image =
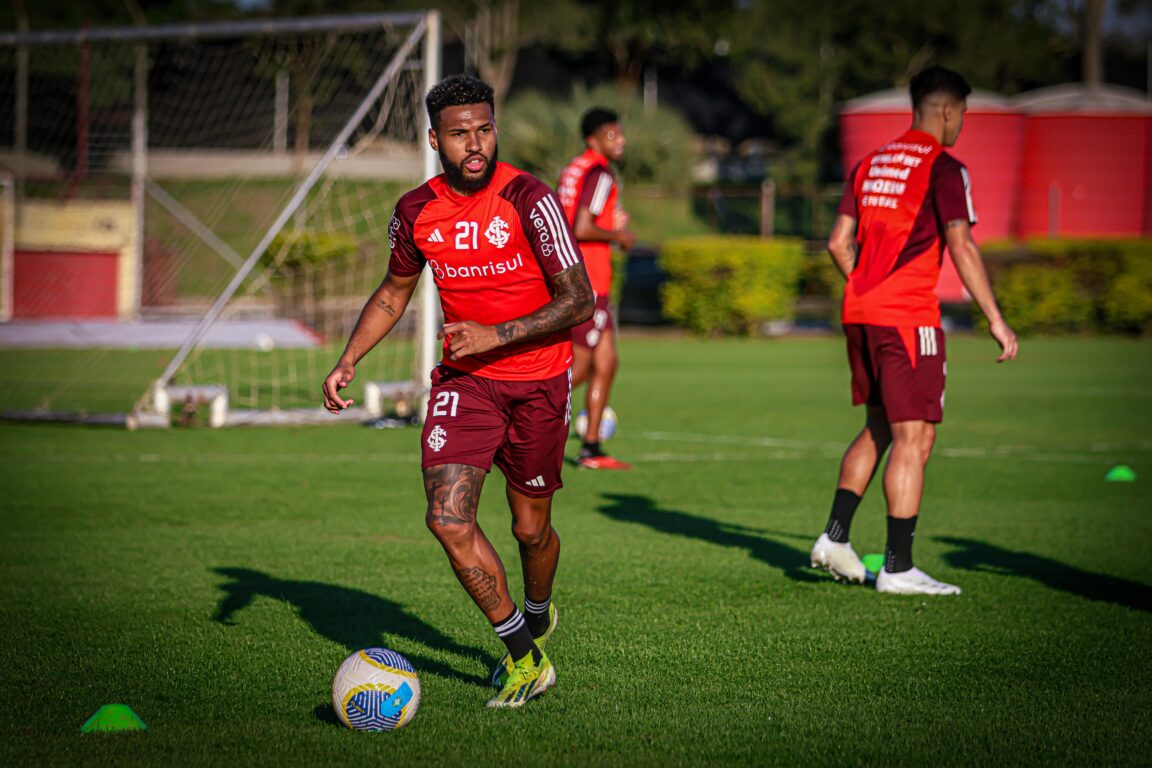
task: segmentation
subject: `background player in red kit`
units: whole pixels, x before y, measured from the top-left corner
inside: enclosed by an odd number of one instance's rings
[[[587,424],[578,463],[583,468],[627,470],[630,465],[602,452],[599,440],[601,422],[607,405],[618,362],[610,304],[612,281],[612,245],[616,244],[626,252],[634,245],[635,239],[619,206],[619,186],[609,163],[619,161],[623,155],[626,141],[617,113],[596,106],[584,114],[580,125],[587,149],[566,167],[559,178],[558,196],[579,243],[596,299],[596,307],[592,318],[573,329],[573,387],[588,382],[586,396]]]
[[[849,543],[849,528],[853,515],[885,452],[892,447],[882,481],[888,504],[888,532],[884,566],[875,580],[878,591],[907,594],[959,594],[960,588],[940,582],[912,565],[912,544],[922,493],[925,467],[934,444],[936,423],[942,421],[945,375],[945,349],[935,288],[946,243],[963,283],[989,322],[991,334],[1003,351],[997,361],[1013,360],[1017,353],[1017,338],[1000,314],[969,227],[975,223],[967,169],[943,149],[954,145],[961,131],[970,86],[958,73],[934,66],[913,77],[910,86],[913,109],[913,128],[859,162],[848,180],[828,246],[835,263],[848,279],[843,306],[843,320],[852,375],[853,403],[867,405],[866,424],[844,454],[829,522],[811,552],[812,565],[829,571],[839,580],[865,582],[866,570]]]
[[[551,496],[558,489],[570,415],[571,328],[592,315],[593,295],[583,263],[555,195],[540,180],[498,161],[492,88],[476,78],[456,75],[435,86],[425,98],[431,124],[428,140],[440,156],[444,173],[400,198],[390,226],[391,261],[383,282],[366,304],[341,358],[324,383],[325,407],[334,414],[350,404],[337,393],[353,379],[355,364],[391,330],[407,306],[424,265],[429,266],[438,288],[445,319],[443,360],[433,372],[428,411],[422,435],[422,466],[427,499],[426,523],[442,545],[459,580],[509,650],[492,675],[499,690],[488,706],[517,707],[555,683],[555,670],[540,648],[555,629],[557,615],[550,598],[559,555],[559,540],[551,523]],[[482,483],[493,463],[501,467],[519,546],[525,593],[525,613],[512,602],[502,561],[476,521]]]

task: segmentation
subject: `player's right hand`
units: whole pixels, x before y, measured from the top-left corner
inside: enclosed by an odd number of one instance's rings
[[[995,321],[990,323],[989,328],[991,334],[1000,346],[1002,350],[1002,354],[997,359],[997,363],[1015,359],[1018,351],[1018,343],[1016,335],[1003,319],[1000,318]]]
[[[344,400],[339,396],[338,391],[346,387],[353,379],[355,375],[355,369],[353,365],[339,362],[324,381],[323,389],[324,407],[333,414],[337,414],[354,403],[354,399]]]
[[[627,228],[616,230],[616,243],[626,252],[630,251],[636,243],[636,234]]]

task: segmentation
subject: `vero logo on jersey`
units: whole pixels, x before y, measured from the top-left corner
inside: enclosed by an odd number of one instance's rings
[[[432,232],[427,238],[428,242],[437,243],[444,243],[444,238],[442,234],[438,228],[435,228]]]

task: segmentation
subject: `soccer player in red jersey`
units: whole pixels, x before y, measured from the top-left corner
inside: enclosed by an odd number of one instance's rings
[[[867,405],[865,426],[844,454],[829,522],[811,552],[811,563],[832,573],[838,580],[864,582],[868,573],[849,543],[850,522],[886,450],[892,448],[882,480],[888,508],[887,541],[883,568],[875,578],[880,592],[942,595],[960,593],[959,587],[938,581],[912,565],[912,543],[921,500],[925,468],[935,441],[935,425],[942,420],[945,382],[945,346],[935,289],[946,244],[962,281],[988,321],[991,334],[1002,350],[998,363],[1016,358],[1017,338],[1001,315],[969,228],[976,223],[967,169],[946,151],[959,138],[970,87],[960,74],[934,66],[911,79],[913,123],[909,131],[864,158],[851,172],[827,248],[847,280],[842,315],[852,377],[853,403]]]
[[[558,196],[579,243],[595,295],[596,307],[592,318],[573,329],[573,387],[588,382],[586,397],[587,424],[577,464],[583,468],[627,470],[630,465],[604,453],[600,446],[600,428],[618,365],[615,341],[615,329],[610,307],[612,280],[612,245],[617,245],[627,253],[635,243],[635,235],[627,227],[627,218],[619,206],[619,186],[610,164],[623,158],[626,139],[617,113],[595,106],[583,115],[580,125],[587,149],[561,172],[558,188]]]
[[[364,308],[344,352],[323,385],[325,407],[334,414],[351,404],[338,393],[354,379],[356,363],[394,327],[410,300],[423,267],[428,265],[438,288],[445,321],[441,331],[444,355],[431,377],[432,386],[422,437],[422,464],[427,503],[426,523],[443,547],[459,582],[492,624],[508,651],[492,675],[499,692],[487,703],[494,707],[517,707],[554,685],[556,672],[540,648],[551,635],[558,615],[550,600],[561,545],[551,522],[552,495],[561,487],[561,470],[571,408],[571,328],[592,316],[593,295],[583,262],[555,195],[542,181],[498,160],[492,88],[476,78],[455,75],[432,88],[425,99],[431,123],[429,142],[439,154],[445,172],[399,198],[389,229],[391,256],[388,272]],[[523,615],[512,600],[503,563],[477,522],[478,501],[485,478],[494,463],[502,470],[520,556],[525,595]]]

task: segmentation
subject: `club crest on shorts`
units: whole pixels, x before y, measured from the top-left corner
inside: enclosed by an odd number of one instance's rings
[[[440,425],[436,425],[430,433],[427,440],[428,446],[435,452],[440,452],[442,448],[446,445],[447,439],[447,432]]]

